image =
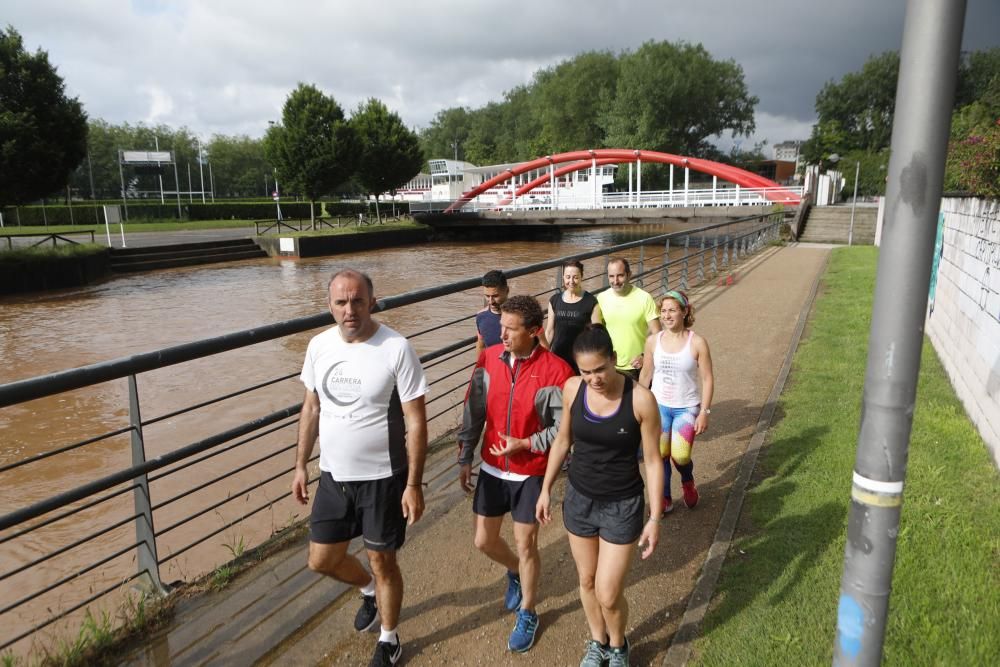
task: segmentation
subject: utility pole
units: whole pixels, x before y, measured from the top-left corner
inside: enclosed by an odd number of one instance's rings
[[[934,245],[966,4],[964,0],[909,0],[906,9],[893,125],[885,220],[878,264],[858,441],[849,513],[843,575],[841,583],[833,664],[839,666],[877,666],[882,656],[920,360]]]

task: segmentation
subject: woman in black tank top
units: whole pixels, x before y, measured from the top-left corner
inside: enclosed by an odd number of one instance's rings
[[[563,390],[563,416],[555,442],[551,447],[545,476],[535,515],[543,525],[551,521],[550,502],[552,488],[572,442],[574,449],[563,505],[563,517],[579,578],[581,598],[591,635],[582,664],[628,664],[629,645],[624,633],[627,626],[628,606],[622,594],[624,580],[637,544],[644,545],[641,556],[646,560],[657,546],[664,477],[659,447],[660,417],[656,401],[651,392],[615,370],[616,360],[609,334],[603,326],[591,324],[575,340],[573,351],[581,376],[568,379]],[[643,483],[636,454],[640,445],[643,449],[647,491],[651,514],[644,513]],[[601,601],[614,600],[605,606]]]

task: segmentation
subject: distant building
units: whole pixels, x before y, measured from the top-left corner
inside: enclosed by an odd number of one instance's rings
[[[804,142],[801,140],[794,140],[792,141],[784,141],[773,146],[774,156],[774,160],[779,161],[789,161],[798,163],[801,148]]]

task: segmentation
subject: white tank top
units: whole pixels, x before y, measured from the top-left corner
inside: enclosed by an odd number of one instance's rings
[[[661,343],[663,332],[658,333],[654,348],[651,390],[660,405],[674,408],[693,407],[700,404],[700,393],[698,385],[698,364],[691,351],[691,343],[694,331],[690,331],[684,349],[676,353],[668,353],[662,350]]]

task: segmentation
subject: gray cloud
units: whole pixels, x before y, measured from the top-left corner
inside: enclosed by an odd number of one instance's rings
[[[699,4],[645,0],[584,3],[558,0],[542,3],[517,1],[501,5],[449,0],[420,4],[389,0],[360,3],[290,0],[282,4],[256,1],[78,0],[72,3],[38,0],[7,7],[5,20],[21,32],[29,49],[43,48],[92,117],[116,122],[183,124],[206,138],[213,133],[261,135],[297,82],[311,82],[335,96],[348,113],[369,96],[381,99],[412,127],[425,127],[437,111],[456,105],[479,106],[530,80],[533,72],[585,50],[632,50],[648,40],[701,42],[716,58],[732,59],[742,65],[750,91],[759,97],[755,140],[779,141],[806,137],[814,117],[814,97],[825,82],[860,68],[870,55],[900,48],[905,4],[902,0],[842,0],[836,4],[783,0],[755,3],[727,0]],[[1000,45],[1000,4],[993,0],[969,0],[963,49],[981,49]]]

